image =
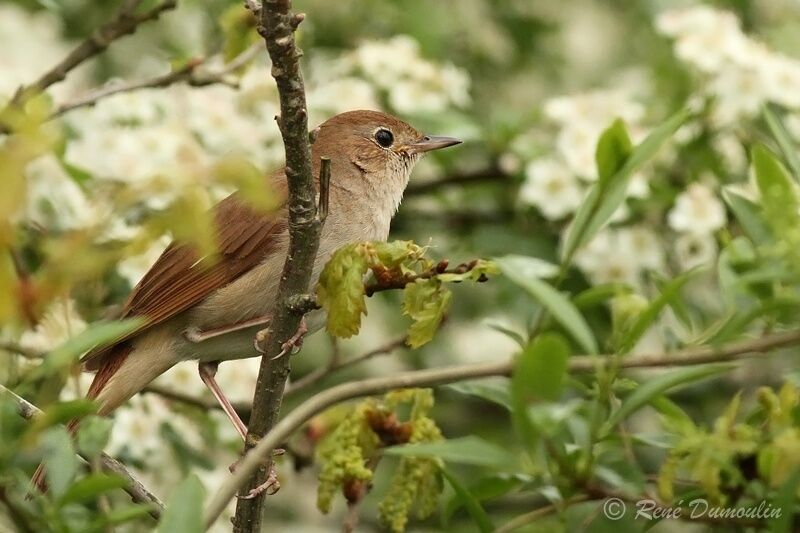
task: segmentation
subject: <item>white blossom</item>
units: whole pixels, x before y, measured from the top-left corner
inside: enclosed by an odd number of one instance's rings
[[[674,247],[676,258],[682,270],[689,270],[696,267],[710,264],[714,262],[717,256],[718,246],[715,238],[711,234],[691,233],[686,233],[681,235],[676,239]]]
[[[671,228],[679,232],[707,235],[723,227],[727,219],[724,206],[712,190],[707,186],[701,183],[692,183],[677,198],[675,205],[668,215],[668,221]]]
[[[77,310],[75,303],[72,299],[60,299],[52,302],[34,329],[23,332],[19,340],[20,345],[28,349],[44,353],[56,348],[85,329],[87,325]]]
[[[520,190],[519,197],[522,202],[537,207],[546,218],[554,220],[560,219],[573,212],[580,204],[583,198],[583,191],[579,183],[568,169],[553,159],[540,159],[529,163],[526,169],[526,180]]]

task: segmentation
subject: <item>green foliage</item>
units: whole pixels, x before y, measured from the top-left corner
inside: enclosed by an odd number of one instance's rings
[[[673,433],[675,440],[661,469],[658,484],[661,495],[667,501],[678,500],[682,495],[677,492],[677,477],[697,482],[711,501],[721,504],[731,504],[732,499],[753,498],[757,500],[764,497],[764,487],[778,491],[788,482],[800,466],[800,435],[795,417],[799,395],[796,386],[786,383],[778,393],[768,388],[758,390],[759,404],[750,415],[741,416],[741,394],[737,394],[710,429],[685,421],[680,424],[665,423]],[[782,510],[790,515],[792,504]],[[795,497],[800,497],[794,484]]]
[[[688,110],[682,110],[657,127],[638,145],[626,156],[630,147],[630,141],[621,122],[615,122],[601,137],[602,147],[598,146],[597,159],[599,180],[590,190],[588,196],[580,206],[564,239],[561,251],[562,262],[568,263],[572,260],[574,253],[582,246],[590,241],[609,221],[616,210],[624,201],[632,174],[653,158],[661,147],[690,116]]]
[[[403,313],[413,319],[408,334],[408,344],[413,348],[421,347],[432,339],[449,307],[452,294],[442,283],[467,281],[477,281],[498,272],[493,263],[481,260],[474,261],[469,267],[459,272],[446,272],[436,269],[436,264],[425,257],[426,249],[408,241],[395,241],[388,243],[377,242],[351,244],[337,250],[322,271],[317,289],[317,297],[320,304],[327,312],[327,331],[335,336],[346,338],[356,334],[360,328],[362,315],[366,315],[366,301],[365,277],[371,270],[378,285],[385,284],[389,287],[403,287]]]
[[[190,475],[177,487],[168,501],[166,509],[159,523],[158,532],[163,533],[200,533],[205,531],[203,523],[203,502],[205,490],[196,475]]]
[[[335,492],[341,490],[351,504],[362,499],[372,478],[377,453],[401,455],[401,459],[390,481],[390,485],[379,506],[380,519],[391,531],[404,532],[410,513],[414,510],[416,516],[421,519],[430,515],[436,508],[442,487],[441,474],[442,458],[413,451],[415,447],[433,446],[442,440],[441,432],[429,415],[434,402],[430,389],[403,389],[386,394],[382,399],[370,398],[358,404],[318,446],[317,456],[322,466],[316,504],[322,512],[329,512]],[[401,422],[395,413],[403,405],[410,409],[407,421]],[[394,447],[399,443],[408,443],[408,446]],[[397,451],[409,449],[411,453],[401,453]]]

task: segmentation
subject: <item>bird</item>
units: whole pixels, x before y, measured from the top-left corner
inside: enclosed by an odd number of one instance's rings
[[[96,372],[86,396],[96,402],[98,415],[106,416],[180,361],[197,360],[200,376],[244,439],[248,430],[214,379],[218,363],[262,355],[253,338],[268,326],[289,244],[286,171],[283,167],[265,178],[277,197],[281,207],[265,215],[252,207],[236,192],[214,206],[212,215],[218,248],[216,260],[209,265],[195,246],[186,242],[172,242],[133,289],[122,307],[121,318],[144,318],[143,325],[108,346],[92,350],[81,359],[83,370]],[[425,153],[462,143],[458,138],[426,135],[399,118],[380,111],[356,110],[332,116],[312,132],[311,152],[314,175],[318,177],[322,158],[330,159],[329,205],[308,289],[312,291],[326,262],[337,249],[350,243],[388,240],[390,222],[400,204],[414,166]],[[318,310],[308,317],[308,332],[322,328],[325,316]],[[34,484],[44,486],[42,467],[34,474]]]

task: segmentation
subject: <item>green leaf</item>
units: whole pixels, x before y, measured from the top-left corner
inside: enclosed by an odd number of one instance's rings
[[[507,378],[500,378],[496,381],[488,381],[484,380],[480,381],[466,382],[456,383],[447,385],[446,388],[453,390],[459,393],[477,397],[499,405],[511,411],[511,402],[510,387]]]
[[[762,197],[762,205],[767,219],[773,226],[786,224],[788,226],[799,218],[798,211],[800,207],[794,185],[785,168],[769,150],[762,145],[756,145],[751,152],[756,176],[756,181]],[[786,216],[786,220],[781,219]]]
[[[37,432],[43,429],[72,421],[74,419],[83,417],[96,412],[96,406],[93,401],[85,399],[79,399],[70,401],[58,402],[47,408],[43,414],[35,418],[33,423],[30,428],[30,432]]]
[[[545,333],[540,335],[526,347],[516,361],[512,376],[512,396],[515,409],[519,407],[527,410],[527,405],[533,400],[543,400],[554,401],[559,399],[562,393],[567,371],[567,363],[569,355],[569,346],[558,334],[550,333]]]
[[[712,364],[681,368],[652,378],[635,389],[635,391],[624,399],[619,409],[613,412],[605,424],[605,434],[620,422],[642,407],[650,403],[656,398],[667,391],[679,386],[682,386],[727,372],[736,367],[731,364],[724,363],[720,364]]]
[[[785,158],[793,172],[796,180],[800,180],[800,156],[798,152],[798,148],[795,144],[790,135],[775,112],[771,109],[769,105],[765,105],[763,109],[763,113],[767,124],[773,136],[776,140]]]
[[[71,438],[66,428],[59,427],[48,430],[44,435],[44,446],[45,452],[43,460],[48,491],[57,498],[63,495],[72,482],[78,470],[79,462],[74,449]]]
[[[663,309],[677,299],[680,295],[680,291],[685,285],[690,280],[699,272],[704,271],[700,269],[693,269],[682,274],[670,281],[662,288],[661,292],[657,298],[651,302],[645,310],[641,312],[633,323],[628,329],[617,347],[617,352],[621,354],[626,354],[635,347],[638,342],[648,329],[658,317]]]
[[[437,457],[447,462],[484,466],[507,471],[514,471],[517,461],[514,456],[501,447],[486,441],[476,436],[469,436],[442,441],[394,446],[385,449],[384,453],[390,455],[420,457]]]
[[[763,217],[757,204],[746,198],[729,186],[722,189],[722,194],[723,198],[732,211],[745,233],[757,244],[762,244],[772,240],[772,234]]]
[[[82,455],[89,457],[93,457],[99,455],[103,450],[107,444],[110,437],[113,421],[105,417],[95,416],[90,416],[81,420],[76,439],[77,446]]]
[[[567,298],[551,286],[538,278],[525,275],[514,268],[518,263],[514,261],[508,262],[505,257],[497,260],[503,274],[515,283],[525,289],[561,324],[587,353],[594,354],[598,351],[596,341],[588,325],[581,314]]]
[[[557,276],[560,268],[554,264],[535,257],[509,254],[496,259],[497,263],[502,262],[506,268],[512,269],[522,277],[527,278],[547,279]]]
[[[99,495],[114,489],[121,488],[126,486],[126,481],[119,476],[102,473],[97,473],[88,476],[75,482],[62,496],[59,500],[61,506],[72,503],[88,503],[94,500]]]
[[[616,119],[609,128],[602,133],[597,144],[595,157],[597,166],[598,178],[600,182],[606,183],[621,169],[631,153],[632,148],[632,144],[624,123],[621,119]]]
[[[493,524],[485,511],[477,499],[451,474],[446,469],[442,468],[441,472],[453,489],[456,495],[464,506],[479,529],[483,533],[490,533],[495,529]]]
[[[201,533],[205,530],[203,522],[203,508],[204,490],[197,476],[192,474],[177,487],[169,500],[159,523],[158,529],[159,533]]]
[[[317,288],[317,295],[319,303],[327,312],[327,321],[326,328],[328,332],[337,337],[349,338],[359,331],[361,323],[361,315],[366,313],[365,292],[363,279],[368,269],[368,264],[363,244],[356,244],[343,247],[336,251],[325,266],[320,276]]]
[[[449,307],[452,295],[450,290],[442,286],[441,282],[435,279],[419,279],[404,288],[403,314],[411,317],[413,322],[408,331],[407,344],[413,348],[417,348],[427,343],[432,339]]]
[[[107,345],[138,329],[142,325],[147,321],[138,317],[120,321],[106,322],[98,322],[91,325],[84,331],[71,338],[48,354],[40,365],[29,374],[29,379],[33,381],[50,375],[76,362],[80,356],[94,348]]]
[[[631,153],[621,168],[612,176],[604,180],[600,180],[592,186],[586,198],[579,208],[564,238],[561,253],[562,262],[568,264],[577,250],[592,239],[609,221],[619,206],[624,202],[631,177],[643,164],[652,159],[660,148],[688,118],[690,114],[688,110],[681,110],[653,130]]]
[[[490,500],[506,495],[524,483],[534,481],[531,477],[520,474],[501,474],[480,478],[475,481],[470,483],[466,490],[478,501]],[[449,520],[452,516],[464,503],[461,497],[457,494],[447,502],[443,513],[445,521]]]
[[[785,481],[779,488],[773,502],[773,508],[781,510],[780,516],[770,519],[769,524],[769,531],[772,533],[787,533],[792,530],[792,523],[797,515],[793,511],[797,501],[796,495],[800,486],[800,469],[796,466],[790,473]]]

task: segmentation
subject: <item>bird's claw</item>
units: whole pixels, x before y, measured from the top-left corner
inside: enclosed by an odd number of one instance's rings
[[[245,496],[236,496],[240,499],[246,500],[255,498],[264,492],[268,495],[273,495],[280,490],[280,483],[277,478],[277,474],[273,466],[271,468],[267,480],[260,485],[252,489]]]
[[[275,360],[279,359],[288,353],[295,354],[299,352],[303,344],[304,337],[308,330],[307,324],[305,318],[301,318],[300,323],[296,332],[292,337],[282,344],[281,351],[271,360]]]

